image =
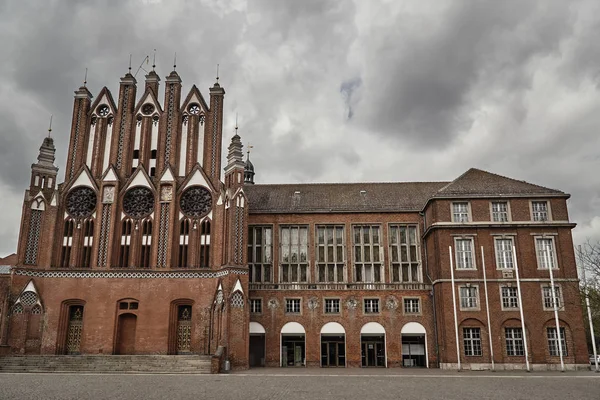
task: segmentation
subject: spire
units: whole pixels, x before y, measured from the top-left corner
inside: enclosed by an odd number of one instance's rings
[[[243,160],[243,147],[240,136],[236,133],[238,128],[236,123],[235,131],[235,135],[231,138],[231,143],[228,148],[228,154],[227,158],[228,162],[227,166],[225,168],[226,173],[230,171],[235,168],[244,168],[245,164]]]
[[[52,120],[53,116],[51,113],[50,119],[48,131],[48,137],[51,137],[52,127]]]
[[[254,184],[254,176],[255,174],[253,165],[249,158],[250,152],[250,151],[253,147],[253,146],[249,144],[248,147],[247,154],[247,158],[245,163],[244,174],[244,183],[247,184]]]

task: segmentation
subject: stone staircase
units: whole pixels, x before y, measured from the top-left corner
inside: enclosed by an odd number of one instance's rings
[[[0,373],[39,372],[49,373],[56,372],[83,373],[149,373],[158,374],[162,373],[183,374],[211,374],[211,356],[205,355],[38,355],[12,356],[0,357]]]

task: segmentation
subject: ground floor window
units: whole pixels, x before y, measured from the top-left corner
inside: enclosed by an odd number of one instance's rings
[[[556,327],[547,327],[547,333],[548,345],[550,356],[554,356],[559,357],[560,353],[558,346],[558,339],[557,334]],[[560,340],[562,351],[562,356],[567,356],[567,350],[565,332],[565,328],[561,327],[560,330]]]
[[[362,367],[386,367],[385,335],[361,335],[361,351]]]
[[[425,339],[425,335],[402,335],[402,367],[426,367],[427,363],[426,360]]]
[[[305,335],[282,335],[281,360],[281,365],[285,367],[298,367],[305,366]]]
[[[524,350],[523,335],[521,328],[505,328],[506,350],[508,356],[525,356]]]
[[[322,367],[345,367],[345,335],[333,336],[325,335],[321,335],[321,363]]]
[[[465,356],[482,356],[481,337],[481,332],[480,328],[463,328],[464,352]]]

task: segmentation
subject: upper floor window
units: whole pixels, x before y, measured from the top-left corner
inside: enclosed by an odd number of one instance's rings
[[[453,221],[454,222],[469,222],[469,203],[467,202],[456,202],[452,203],[452,207],[453,215],[452,213]]]
[[[391,259],[391,273],[393,282],[420,282],[421,280],[417,231],[417,225],[390,225],[389,240]]]
[[[561,290],[560,286],[554,286],[554,296],[553,298],[552,287],[550,286],[542,286],[543,308],[545,310],[554,310],[554,300],[556,300],[556,305],[558,310],[562,310],[563,303]]]
[[[354,226],[354,261],[355,267],[354,276],[356,282],[382,282],[381,265],[380,227],[376,225],[363,225],[361,226]]]
[[[262,299],[250,299],[250,312],[253,313],[259,314],[262,313]]]
[[[418,298],[406,298],[403,300],[404,306],[404,313],[407,314],[418,314],[421,312],[420,309],[420,299]]]
[[[317,276],[319,282],[344,282],[344,258],[345,243],[344,236],[344,225],[336,225],[334,226],[317,226],[316,254],[317,258]]]
[[[492,212],[492,222],[505,222],[509,221],[509,217],[508,204],[507,202],[491,202]]]
[[[513,310],[519,308],[518,289],[515,287],[502,286],[501,288],[502,310]]]
[[[461,286],[459,291],[460,303],[460,309],[462,310],[479,309],[479,301],[478,286]]]
[[[326,314],[339,314],[340,312],[340,299],[325,299],[324,302],[325,309],[324,310]]]
[[[308,247],[308,228],[305,226],[282,226],[280,232],[280,282],[308,282],[308,259],[307,255]]]
[[[502,238],[495,238],[495,243],[496,263],[497,269],[514,269],[513,258],[513,238]]]
[[[249,226],[248,247],[248,260],[250,271],[249,278],[249,282],[264,283],[272,282],[272,228],[268,226]]]
[[[370,314],[379,313],[379,299],[364,299],[364,313],[366,314]]]
[[[291,314],[299,314],[301,311],[301,300],[299,299],[286,299],[286,313]]]
[[[456,238],[455,241],[455,247],[456,269],[474,269],[475,267],[474,261],[473,238]]]
[[[531,203],[532,213],[532,217],[533,221],[547,221],[549,220],[548,211],[548,202],[546,201],[532,201]]]
[[[541,269],[558,268],[556,261],[556,256],[554,246],[554,239],[551,237],[536,237],[535,240],[537,258],[538,268]]]

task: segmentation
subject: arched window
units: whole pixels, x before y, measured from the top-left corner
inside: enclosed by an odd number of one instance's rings
[[[120,256],[119,259],[119,267],[123,268],[127,268],[129,264],[129,257],[131,241],[132,225],[131,219],[127,218],[122,221],[121,232]]]
[[[189,243],[190,225],[190,221],[185,218],[180,221],[179,251],[178,260],[178,267],[188,267],[188,253]]]
[[[81,267],[85,268],[89,268],[91,263],[91,258],[93,242],[94,228],[94,223],[93,219],[89,219],[84,221],[83,226],[83,249],[81,257]]]
[[[201,223],[200,228],[200,260],[199,264],[201,268],[206,268],[210,267],[210,237],[211,223],[208,218]]]
[[[152,219],[147,219],[142,222],[142,239],[141,256],[140,267],[145,268],[149,268],[150,266],[151,253],[152,237]]]
[[[64,221],[63,237],[63,241],[61,255],[60,266],[64,268],[68,268],[69,267],[73,236],[74,228],[74,220],[69,218]]]

